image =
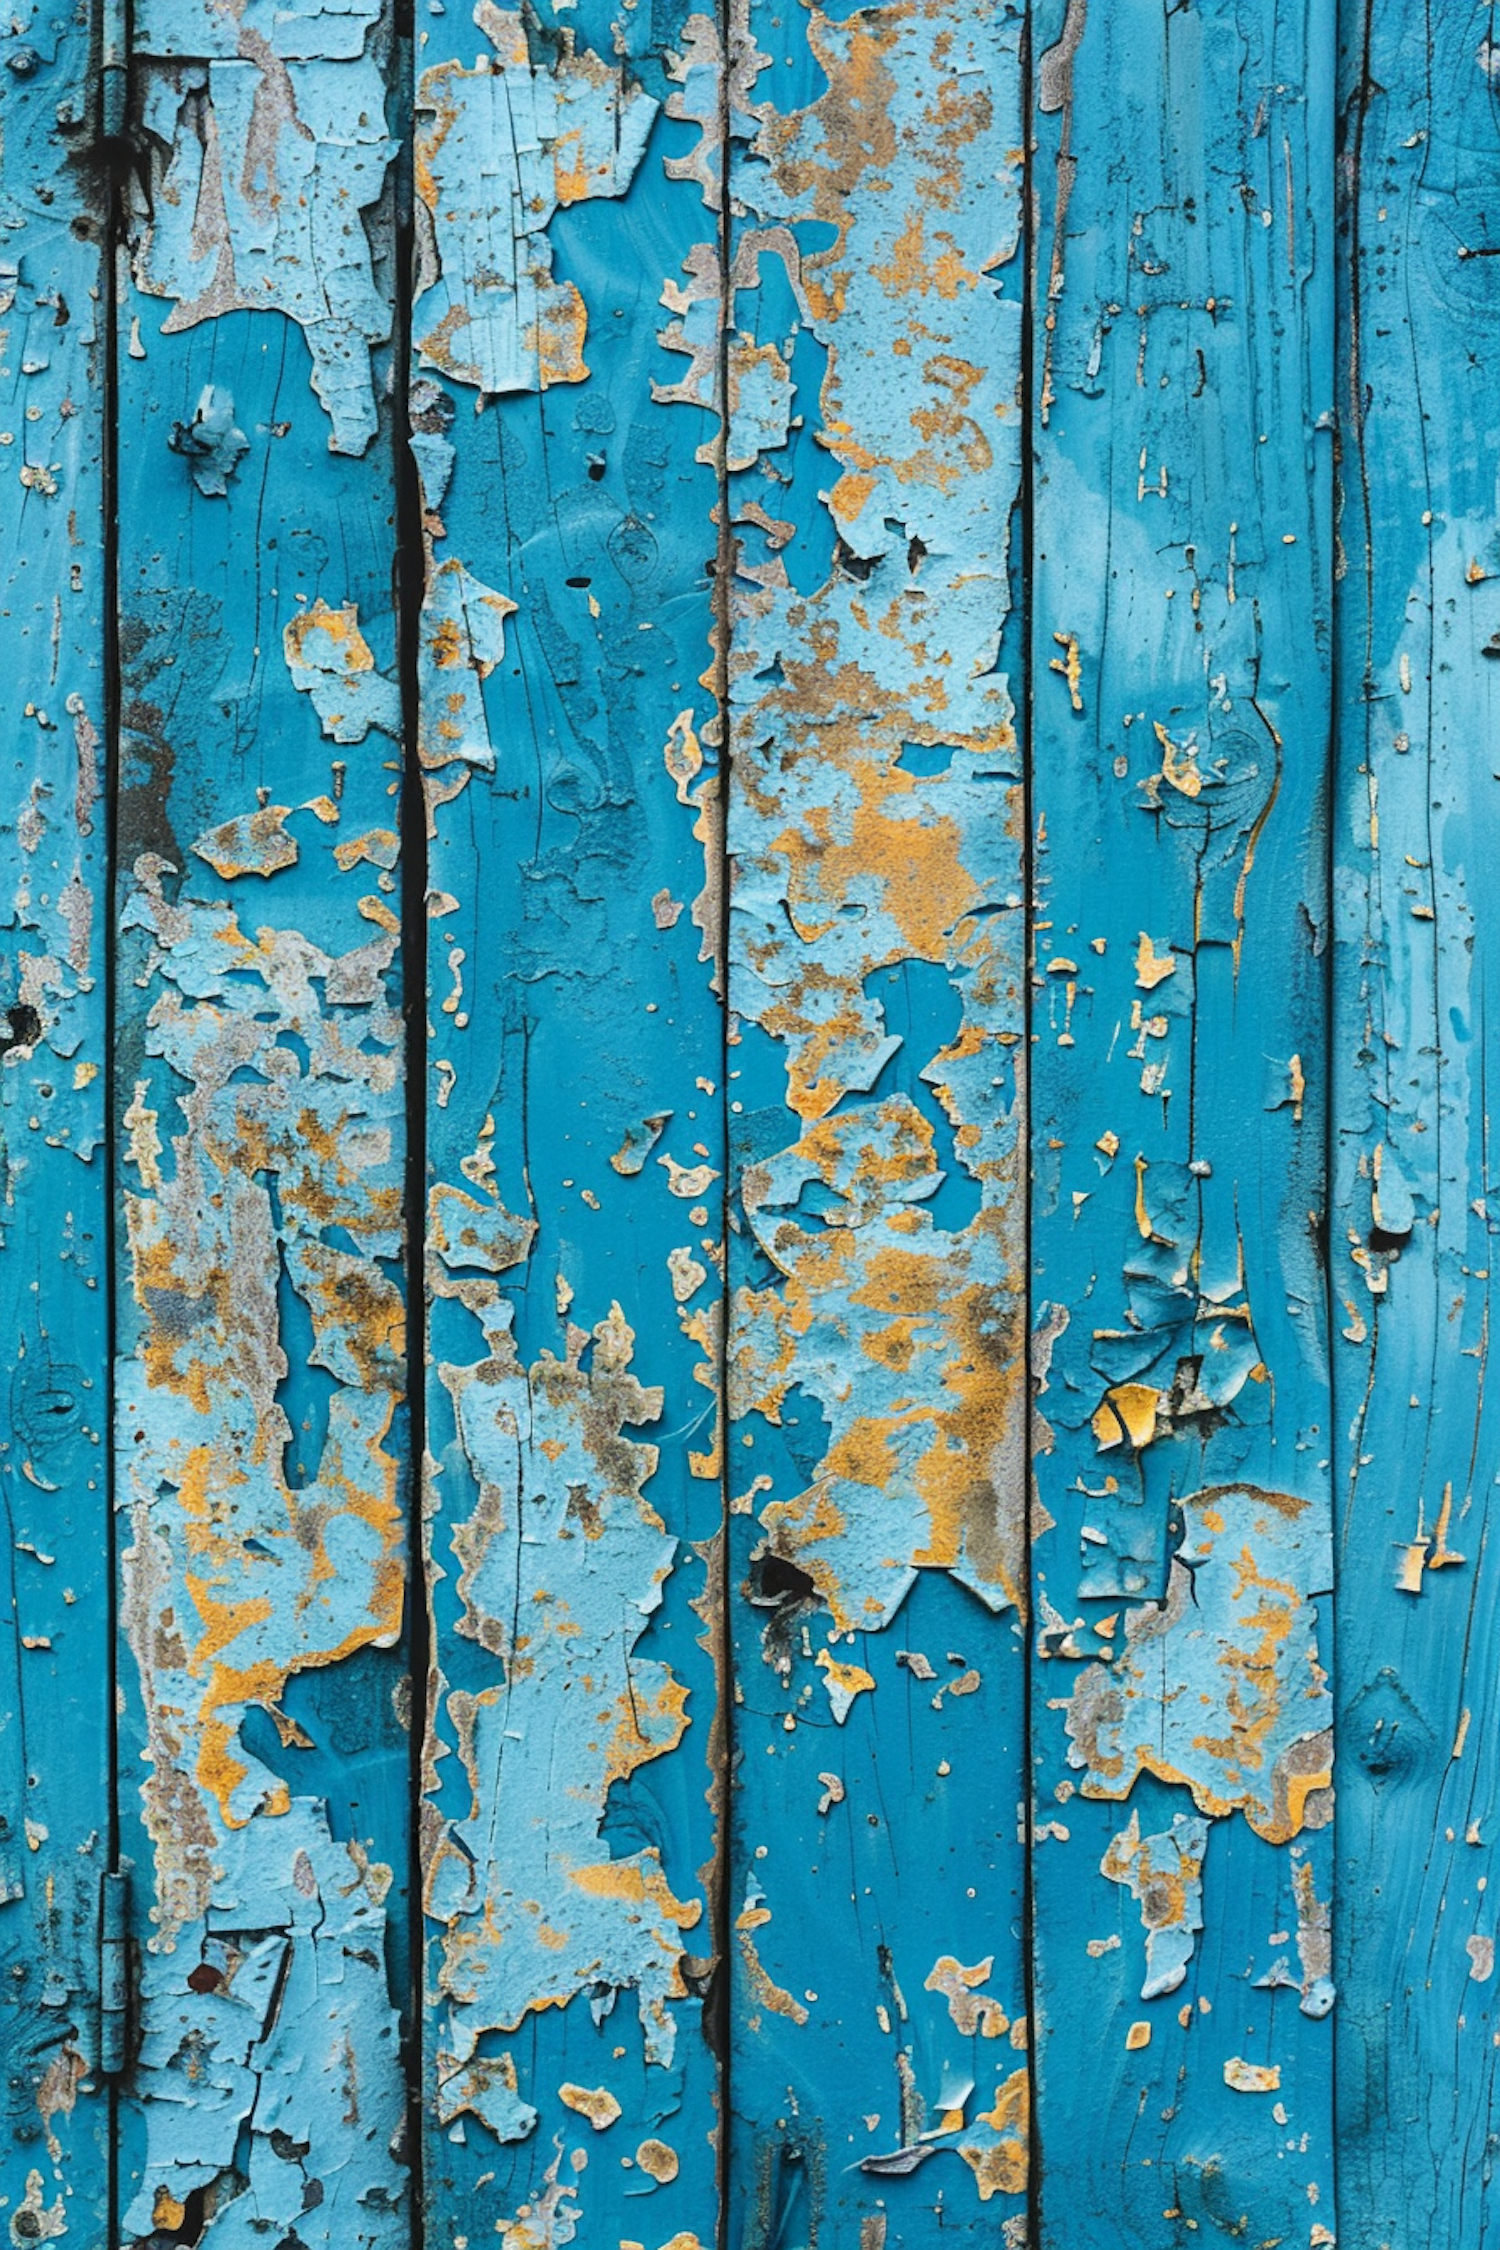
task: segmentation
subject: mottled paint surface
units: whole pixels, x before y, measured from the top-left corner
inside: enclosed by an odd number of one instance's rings
[[[387,77],[379,0],[279,6],[260,0],[139,0],[132,22],[132,58],[139,102],[137,133],[145,151],[148,190],[131,246],[137,288],[170,301],[162,332],[175,335],[239,309],[280,312],[301,329],[311,358],[310,381],[329,418],[331,447],[340,453],[362,454],[378,429],[371,352],[391,335],[390,287],[377,277],[370,220],[383,195],[388,164],[396,149],[385,128]]]
[[[401,726],[391,582],[395,439],[369,361],[391,321],[392,231],[384,195],[389,40],[370,12],[243,15],[162,8],[136,18],[135,95],[151,165],[129,213],[132,287],[121,304],[119,561],[122,724],[116,883],[116,1147],[120,1181],[115,1495],[120,1545],[120,1826],[135,1876],[139,2044],[122,2109],[121,2241],[394,2245],[409,2241],[398,2008],[404,1999],[409,1691],[401,1648],[407,1572],[403,1191],[405,1079],[398,872]]]
[[[20,1],[0,48],[0,619],[11,744],[0,801],[0,1294],[10,1378],[0,1443],[0,2231],[17,2247],[48,2240],[249,2250],[936,2250],[943,2243],[1483,2250],[1495,2232],[1486,1373],[1490,1265],[1484,995],[1496,609],[1494,31],[1487,10],[1284,0],[1174,7],[832,0],[437,2],[406,30],[374,0],[135,0],[124,147],[93,87],[124,30]],[[101,1955],[101,1895],[126,1912],[124,1962]],[[419,1305],[423,1378],[408,1402],[406,1303]]]
[[[107,2099],[99,2075],[98,1908],[109,1845],[107,1338],[104,693],[102,508],[104,181],[89,165],[88,25],[25,2],[7,12],[0,68],[0,638],[4,651],[5,744],[0,779],[0,1325],[6,1367],[0,1428],[0,2218],[12,2242],[103,2239],[107,2206]]]
[[[1338,2071],[1341,2198],[1368,2240],[1407,2250],[1438,2241],[1487,2246],[1498,2234],[1492,2174],[1500,2108],[1496,2069],[1494,1800],[1499,1766],[1492,1683],[1500,1644],[1489,1522],[1497,1476],[1495,1407],[1487,1386],[1495,1235],[1487,983],[1500,958],[1493,918],[1500,657],[1497,424],[1482,390],[1500,315],[1496,28],[1489,10],[1457,4],[1418,18],[1390,9],[1349,17],[1344,52],[1340,697],[1336,773],[1335,1361],[1338,1410],[1340,1873],[1334,1925],[1340,1985]]]
[[[584,4],[558,29],[482,4],[425,27],[417,78],[417,232],[410,440],[421,479],[427,565],[419,650],[420,748],[428,826],[427,1576],[432,1649],[422,1822],[426,1984],[422,2071],[428,2240],[499,2239],[511,2250],[625,2241],[693,2250],[716,2239],[718,2063],[709,2039],[716,1945],[717,1324],[722,1291],[722,1018],[712,985],[717,909],[707,904],[702,802],[712,789],[713,420],[652,395],[673,377],[660,302],[704,224],[696,183],[672,175],[699,136],[667,115],[683,21],[671,6],[619,17]]]
[[[732,1172],[729,1505],[736,1778],[728,1904],[734,1922],[729,2240],[746,2244],[924,2242],[936,2227],[976,2239],[1024,2230],[1028,2094],[1017,1799],[1022,1795],[1023,1447],[1023,828],[1015,705],[1002,651],[1021,448],[1020,13],[903,1],[786,22],[759,4],[731,20],[729,456],[733,574],[729,631],[728,971]]]
[[[1033,1852],[1041,2240],[1051,2246],[1175,2245],[1222,2228],[1250,2242],[1332,2240],[1331,1990],[1300,1967],[1300,1901],[1331,1896],[1330,1438],[1324,1316],[1325,796],[1330,713],[1332,302],[1332,10],[1274,1],[1161,13],[1071,3],[1035,10],[1038,225],[1034,313],[1032,1154]]]

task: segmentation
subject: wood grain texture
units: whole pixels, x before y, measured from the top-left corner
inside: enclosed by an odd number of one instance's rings
[[[119,28],[17,1],[0,52],[0,618],[11,740],[0,797],[0,1310],[10,1372],[0,1442],[0,2225],[9,2240],[268,2250],[934,2250],[952,2237],[1014,2249],[1485,2250],[1495,2242],[1494,1678],[1486,973],[1500,627],[1493,338],[1500,309],[1500,30],[1476,0],[1116,0],[428,2],[410,38],[379,0],[135,0],[114,302],[97,70]],[[100,1881],[131,1867],[138,2030],[117,2095],[104,2085]],[[420,1289],[425,1375],[408,1413],[405,1298]]]
[[[1336,856],[1338,905],[1334,1074],[1340,1640],[1339,1691],[1338,2055],[1341,2240],[1404,2249],[1496,2239],[1492,2173],[1497,2108],[1493,1814],[1497,1775],[1495,1558],[1488,1553],[1495,1488],[1495,1410],[1486,1385],[1493,1285],[1488,982],[1500,956],[1488,895],[1497,835],[1500,553],[1496,538],[1497,439],[1485,378],[1500,310],[1495,21],[1488,8],[1350,8],[1344,24],[1341,548]]]
[[[675,399],[679,362],[657,337],[673,325],[672,295],[703,226],[696,105],[717,116],[718,79],[691,64],[694,31],[674,5],[619,16],[589,0],[555,28],[487,6],[424,25],[417,72],[417,248],[411,438],[425,505],[426,591],[420,630],[420,748],[429,820],[427,1570],[432,1655],[424,1781],[426,2239],[499,2239],[511,2250],[571,2243],[706,2246],[716,2239],[719,2062],[709,2039],[716,1931],[718,1399],[722,1244],[722,1016],[716,995],[718,838],[712,661],[715,470],[713,405]]]
[[[1002,640],[1010,603],[1008,547],[1020,483],[1020,12],[931,1],[797,13],[757,3],[730,13],[727,445],[734,574],[730,640],[731,1431],[728,1464],[734,1775],[728,1902],[734,1933],[728,2240],[758,2249],[1024,2238],[1028,2108],[1018,1806],[1023,1776],[1023,900],[1020,754]]]
[[[1329,1419],[1322,1271],[1326,769],[1330,716],[1333,17],[1321,0],[1164,10],[1071,3],[1035,11],[1038,249],[1035,298],[1032,753],[1036,954],[1033,962],[1034,1869],[1041,2240],[1050,2246],[1176,2244],[1221,2229],[1247,2241],[1331,2242]]]
[[[86,23],[25,3],[8,13],[0,79],[0,613],[6,740],[0,801],[0,1335],[5,1362],[0,1458],[0,2214],[11,2240],[104,2239],[109,2099],[100,2079],[97,1967],[99,1889],[110,1843],[106,1105],[105,940],[103,397],[105,177],[89,156],[94,128]]]
[[[410,1808],[405,1656],[404,1090],[398,851],[401,714],[393,608],[394,436],[377,346],[391,325],[390,34],[376,7],[223,10],[155,0],[135,9],[135,123],[145,155],[132,213],[119,354],[119,587],[123,706],[118,828],[117,1139],[122,1184],[116,1422],[122,1625],[119,1778],[124,1849],[134,1857],[142,2016],[139,2054],[121,2112],[121,2241],[400,2246],[411,2239],[400,2145],[406,2099],[399,2051]]]

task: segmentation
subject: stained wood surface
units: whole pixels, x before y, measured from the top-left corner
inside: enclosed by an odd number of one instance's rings
[[[90,95],[87,25],[25,5],[11,11],[0,82],[0,635],[3,639],[7,746],[0,800],[0,1311],[7,1359],[0,1452],[0,2022],[0,2213],[16,2243],[62,2234],[101,2240],[108,2216],[108,2092],[101,2078],[98,1961],[100,1885],[111,1856],[108,1480],[106,866],[103,458],[107,175],[88,158],[99,120]]]
[[[119,326],[119,621],[122,709],[117,807],[116,1144],[120,1175],[115,1495],[120,1527],[119,1819],[134,1879],[139,2047],[121,2105],[119,2241],[392,2245],[410,2241],[400,2037],[409,1845],[403,1178],[405,1101],[399,865],[402,721],[392,594],[396,461],[387,374],[395,272],[385,104],[392,75],[389,27],[376,9],[282,11],[268,36],[254,18],[163,2],[135,10],[133,79],[145,164],[133,193]]]
[[[147,0],[58,17],[13,12],[0,81],[0,624],[11,724],[0,1002],[0,1304],[10,1345],[0,1639],[0,2213],[12,2241],[379,2250],[934,2250],[948,2239],[1174,2250],[1193,2240],[1478,2250],[1492,2239],[1493,1929],[1489,1898],[1486,899],[1495,615],[1495,43],[1486,11],[1296,0],[970,6],[947,0],[443,6]]]
[[[1489,1551],[1495,1420],[1486,1380],[1492,1286],[1487,987],[1500,956],[1487,896],[1496,830],[1497,444],[1482,380],[1500,309],[1493,26],[1487,13],[1462,4],[1417,14],[1380,10],[1350,14],[1343,48],[1342,472],[1336,876],[1339,907],[1333,1090],[1337,1164],[1335,1264],[1340,1614],[1339,1672],[1340,1827],[1338,2077],[1342,2197],[1365,2239],[1405,2250],[1440,2240],[1484,2245],[1496,2237],[1488,2154],[1496,2110],[1493,1877],[1495,1566]]]
[[[1033,1845],[1040,2235],[1049,2245],[1177,2243],[1188,2228],[1321,2243],[1332,2236],[1330,1446],[1323,1275],[1327,754],[1330,724],[1333,16],[1305,0],[1173,11],[1087,9],[1076,0],[1036,16],[1039,223],[1034,307],[1032,1246],[1034,1525]]]
[[[421,479],[426,569],[418,670],[428,839],[426,1560],[431,1642],[423,1838],[426,1972],[422,2073],[428,2241],[500,2237],[513,2250],[567,2241],[711,2244],[718,2210],[718,2067],[710,2034],[717,1972],[719,1388],[723,1157],[712,565],[716,484],[713,397],[677,404],[669,296],[706,222],[694,164],[701,86],[675,58],[693,36],[674,7],[625,19],[585,4],[553,30],[488,7],[425,27],[418,68],[411,443]]]

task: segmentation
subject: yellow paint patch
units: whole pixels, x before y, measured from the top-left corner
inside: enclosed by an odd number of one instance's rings
[[[1169,951],[1157,954],[1150,934],[1141,931],[1136,954],[1136,982],[1141,989],[1151,990],[1176,973],[1177,958]]]
[[[1144,1450],[1155,1438],[1157,1407],[1163,1394],[1149,1385],[1124,1384],[1112,1387],[1090,1421],[1099,1451],[1110,1450],[1126,1439],[1137,1451]]]
[[[558,2089],[559,2098],[570,2110],[587,2117],[596,2132],[607,2129],[621,2115],[621,2104],[605,2087],[587,2088],[571,2082],[564,2082]]]
[[[996,2194],[1020,2195],[1026,2192],[1028,2173],[1029,2126],[1029,2079],[1025,2068],[1019,2068],[998,2087],[993,2109],[980,2113],[975,2122],[988,2126],[1001,2137],[996,2142],[960,2145],[959,2154],[974,2173],[980,2201],[987,2201]]]
[[[837,1660],[825,1649],[818,1652],[816,1662],[826,1675],[825,1681],[837,1718],[842,1721],[854,1699],[861,1693],[873,1691],[876,1684],[872,1675],[861,1666]]]

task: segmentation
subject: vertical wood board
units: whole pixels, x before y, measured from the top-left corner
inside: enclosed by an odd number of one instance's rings
[[[410,1812],[405,1600],[404,1068],[399,871],[402,720],[393,607],[394,445],[387,385],[393,290],[389,26],[373,0],[341,12],[138,0],[132,64],[142,167],[134,193],[119,342],[121,765],[118,811],[117,1138],[122,1185],[116,1423],[121,1561],[120,1825],[135,1866],[141,2045],[121,2117],[121,2240],[405,2246],[411,2227],[400,2143],[406,2102],[400,2045]]]
[[[676,5],[618,15],[589,0],[556,24],[485,6],[422,25],[416,73],[416,263],[410,420],[426,527],[419,740],[429,823],[426,1563],[431,1642],[423,1843],[427,1952],[423,2075],[427,2240],[497,2236],[512,2250],[569,2242],[712,2245],[718,2210],[716,1979],[718,1383],[722,1245],[722,1027],[716,994],[718,833],[711,666],[715,475],[711,400],[686,413],[672,397],[679,364],[658,341],[701,226],[697,120],[717,116],[717,82]]]
[[[727,1905],[734,1932],[728,2240],[757,2250],[812,2241],[849,2250],[1024,2234],[1028,2111],[1019,1801],[1023,1780],[1024,1261],[1023,828],[1015,707],[1002,648],[1021,457],[1021,12],[936,1],[795,12],[753,2],[729,12],[730,203],[724,368],[733,578],[729,641],[731,1424],[728,1458],[734,1781]],[[704,254],[703,297],[722,279]]]
[[[1339,1689],[1338,2063],[1341,2239],[1401,2249],[1494,2241],[1492,2173],[1497,2114],[1492,1823],[1497,1779],[1495,1562],[1488,1552],[1495,1479],[1496,1410],[1487,1392],[1493,1257],[1487,985],[1500,960],[1489,895],[1497,845],[1500,571],[1496,526],[1497,446],[1488,375],[1500,311],[1495,32],[1490,10],[1462,5],[1424,11],[1350,9],[1344,22],[1341,541],[1336,856],[1338,910],[1333,1061],[1340,1632]]]
[[[0,1453],[0,2219],[16,2242],[62,2234],[100,2240],[107,2222],[108,2094],[103,2082],[98,1970],[100,1888],[110,1849],[107,1238],[105,934],[106,868],[103,506],[106,176],[97,160],[87,24],[25,0],[9,12],[0,81],[0,635],[4,648],[6,750],[0,816],[5,875],[0,923],[0,1328],[6,1365]]]
[[[1034,1611],[1033,1850],[1041,2240],[1048,2245],[1174,2245],[1219,2227],[1251,2241],[1332,2241],[1329,1412],[1323,1295],[1327,749],[1330,724],[1333,16],[1320,0],[1161,11],[1070,3],[1036,11],[1032,760],[1035,944],[1032,981]]]

